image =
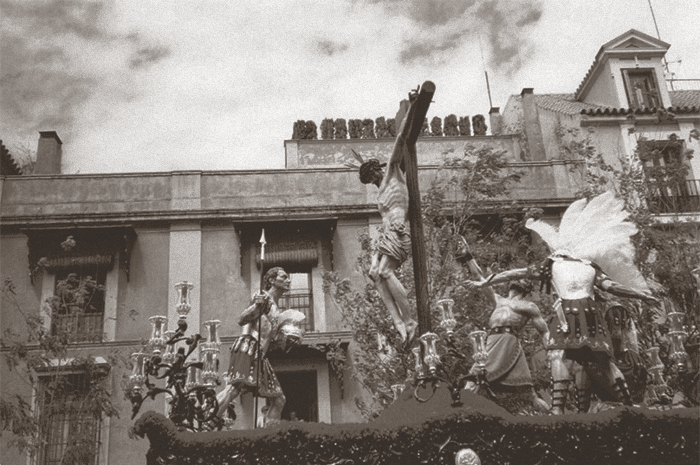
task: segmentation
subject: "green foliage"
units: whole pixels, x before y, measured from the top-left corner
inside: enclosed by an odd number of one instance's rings
[[[346,120],[342,118],[334,120],[334,139],[346,139],[347,137],[348,131],[347,127]]]
[[[92,276],[80,277],[75,273],[71,273],[64,279],[57,281],[54,294],[53,296],[48,298],[46,302],[50,309],[52,314],[70,314],[91,313],[102,310],[104,299],[105,286],[99,284]]]
[[[305,139],[310,140],[314,140],[318,139],[317,128],[316,123],[311,120],[307,121],[299,120],[294,123],[293,128],[293,132],[292,139],[297,140],[301,140]]]
[[[375,137],[374,126],[374,122],[371,118],[366,118],[362,120],[362,126],[361,139],[374,139]]]
[[[326,344],[310,344],[309,347],[324,353],[329,364],[331,373],[339,384],[342,394],[344,391],[344,375],[346,367],[347,356],[347,352],[343,347],[340,340],[336,340]]]
[[[396,123],[395,118],[390,118],[386,120],[387,125],[388,137],[396,137]]]
[[[469,355],[472,351],[467,336],[472,330],[485,328],[493,308],[482,295],[463,284],[470,277],[468,271],[455,261],[455,253],[461,237],[465,237],[474,255],[485,270],[493,272],[516,266],[525,266],[545,252],[532,246],[524,226],[525,214],[536,215],[538,211],[524,212],[507,197],[509,185],[520,180],[522,173],[508,169],[505,154],[487,147],[477,148],[469,146],[462,156],[446,160],[422,199],[423,215],[429,282],[430,308],[435,308],[438,300],[449,297],[455,301],[455,312],[458,323],[456,335],[457,343],[462,353]],[[364,231],[359,237],[361,253],[357,260],[357,268],[363,276],[363,286],[358,289],[350,279],[331,273],[324,275],[324,290],[329,293],[352,331],[355,350],[351,350],[353,375],[371,394],[375,404],[368,405],[357,399],[358,405],[365,415],[371,418],[390,404],[395,397],[390,387],[395,384],[410,383],[414,375],[414,358],[410,348],[404,346],[369,275],[373,246],[369,233]],[[415,309],[415,286],[411,259],[395,273],[407,291],[411,305]],[[458,361],[455,369],[466,373],[472,360]],[[438,315],[433,313],[432,328],[440,332]],[[542,348],[539,340],[533,340],[532,355]],[[548,376],[543,373],[541,384],[546,384]]]
[[[460,134],[459,126],[457,117],[453,113],[445,117],[444,124],[444,136],[459,136]]]
[[[388,125],[386,119],[383,117],[378,117],[375,121],[375,130],[377,138],[389,138],[393,136],[390,133]]]
[[[170,465],[239,463],[278,464],[332,463],[337,464],[453,464],[458,450],[469,447],[476,452],[484,464],[525,464],[530,465],[599,463],[604,464],[696,464],[699,451],[697,425],[700,418],[698,409],[677,409],[660,412],[626,407],[591,415],[541,417],[515,416],[502,412],[487,412],[482,403],[460,410],[449,407],[449,402],[442,403],[450,410],[433,411],[429,417],[422,413],[421,405],[406,401],[404,421],[387,423],[380,420],[371,423],[334,425],[284,422],[277,428],[266,430],[200,433],[180,432],[163,416],[150,412],[143,415],[134,426],[133,433],[150,440],[149,462]]]
[[[362,120],[358,119],[350,119],[348,122],[348,131],[350,139],[356,139],[361,138],[362,132]]]
[[[430,124],[431,130],[431,136],[441,136],[443,135],[442,128],[442,119],[436,116],[434,117],[433,117]]]
[[[463,117],[459,117],[459,131],[461,136],[471,136],[471,128],[469,116],[465,116]]]
[[[323,119],[320,127],[321,131],[321,138],[324,140],[329,140],[334,138],[334,123],[333,119],[326,118]]]
[[[700,400],[697,393],[697,380],[692,383],[692,374],[697,372],[698,333],[700,298],[697,281],[692,272],[700,263],[700,225],[696,222],[685,221],[674,215],[661,222],[658,216],[660,212],[683,213],[673,209],[673,203],[665,201],[683,197],[679,187],[683,186],[690,166],[687,162],[693,155],[692,151],[684,149],[677,136],[672,134],[666,141],[649,141],[632,128],[631,133],[637,135],[637,144],[633,157],[606,158],[597,150],[588,136],[583,137],[579,129],[559,127],[557,131],[562,158],[583,160],[585,164],[584,183],[578,194],[589,198],[611,189],[624,200],[626,210],[630,212],[630,220],[637,225],[639,233],[633,237],[637,264],[655,294],[665,302],[662,307],[631,301],[625,301],[626,308],[638,310],[637,326],[641,351],[657,345],[661,347],[661,357],[666,366],[666,376],[670,377],[669,384],[681,391],[696,405]],[[692,373],[678,372],[669,359],[669,323],[664,315],[673,311],[683,312],[689,333],[686,342],[688,352],[694,359]],[[673,118],[670,114],[661,119]]]
[[[472,117],[472,124],[473,132],[475,136],[482,136],[486,135],[487,130],[487,126],[485,121],[485,117],[479,114]]]
[[[44,316],[25,311],[18,302],[14,282],[6,278],[2,289],[3,311],[15,312],[21,316],[25,323],[25,331],[19,332],[7,329],[0,340],[4,361],[13,373],[18,385],[14,393],[3,393],[0,399],[0,420],[3,432],[12,432],[10,446],[15,447],[21,452],[33,456],[46,445],[51,415],[68,413],[62,410],[69,404],[71,416],[96,418],[118,416],[118,412],[112,403],[112,397],[107,380],[108,368],[96,362],[92,355],[70,348],[71,334],[59,326],[46,328]],[[67,279],[56,282],[57,295],[47,300],[44,310],[49,312],[64,311],[69,308],[77,312],[84,312],[94,304],[93,297],[100,287],[91,279],[77,280],[75,275],[69,275]],[[95,452],[95,431],[88,428],[72,428],[70,441],[63,452],[63,463],[89,463]],[[125,361],[118,352],[105,357],[110,368],[123,365]],[[36,388],[40,398],[56,400],[44,403],[41,410],[32,404],[32,394]]]

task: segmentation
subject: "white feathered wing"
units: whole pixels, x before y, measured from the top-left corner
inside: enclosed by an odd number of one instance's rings
[[[637,233],[637,227],[627,220],[628,213],[624,211],[624,203],[609,191],[594,198],[589,202],[584,199],[579,200],[570,205],[563,216],[558,229],[540,220],[528,220],[526,227],[535,232],[547,243],[552,252],[564,252],[575,258],[589,260],[597,264],[612,280],[640,291],[649,292],[649,287],[634,262],[635,249],[630,237]]]

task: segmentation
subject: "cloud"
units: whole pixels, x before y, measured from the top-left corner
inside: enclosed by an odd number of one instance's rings
[[[462,34],[455,33],[450,36],[444,37],[439,37],[439,42],[431,44],[428,40],[417,42],[408,43],[399,53],[399,62],[403,65],[410,65],[418,62],[445,61],[450,58],[449,54],[445,54],[442,52],[449,52],[458,48],[461,44]]]
[[[171,50],[164,46],[143,46],[133,52],[129,61],[129,67],[132,69],[137,69],[147,67],[156,63],[166,58],[171,54]]]
[[[0,50],[3,65],[0,80],[3,91],[0,95],[0,103],[3,118],[7,118],[34,131],[41,128],[52,127],[67,129],[74,121],[74,107],[89,98],[98,83],[93,77],[77,72],[72,65],[71,54],[59,37],[75,38],[79,41],[103,40],[104,35],[97,26],[103,7],[100,3],[82,3],[75,1],[33,2],[19,2],[3,1],[1,5],[3,16],[2,24],[4,32]],[[53,37],[59,40],[46,40]]]
[[[350,46],[346,43],[340,43],[330,40],[325,39],[315,40],[315,46],[318,51],[322,54],[328,56],[332,56],[346,51]]]
[[[480,4],[474,15],[482,23],[490,48],[490,64],[494,67],[511,73],[518,70],[521,66],[528,53],[530,42],[527,38],[526,27],[536,24],[542,16],[542,10],[540,4],[526,1],[516,2],[489,0]]]
[[[476,44],[475,36],[484,36],[489,53],[489,63],[492,67],[512,73],[520,68],[530,49],[531,44],[529,27],[534,25],[540,20],[542,13],[541,1],[535,0],[369,0],[370,4],[381,5],[387,14],[405,16],[415,23],[418,28],[414,33],[415,37],[406,39],[398,54],[399,63],[409,66],[419,63],[430,64],[441,63],[454,57],[447,52],[455,52],[469,42]]]
[[[28,2],[8,0],[3,0],[0,4],[5,17],[14,21],[29,22],[35,35],[53,36],[59,34],[69,34],[92,40],[104,37],[104,31],[99,27],[101,18],[106,7],[106,3],[98,1],[72,0],[58,0],[38,2]]]
[[[14,131],[22,138],[34,135],[40,130],[57,130],[66,141],[74,134],[77,120],[82,109],[93,97],[101,92],[112,76],[118,76],[127,84],[130,76],[123,74],[129,69],[139,69],[164,59],[171,53],[167,46],[149,43],[139,35],[112,31],[110,27],[112,4],[105,1],[71,0],[56,0],[33,2],[1,0],[3,38],[0,48],[2,63],[0,82],[3,91],[0,95],[0,119],[12,122]],[[131,91],[124,84],[126,100]],[[3,124],[3,132],[8,131],[7,125]]]
[[[9,32],[1,46],[3,91],[0,112],[0,133],[27,141],[40,130],[57,130],[64,142],[65,172],[148,171],[167,169],[213,169],[281,167],[284,155],[280,141],[289,138],[294,120],[306,119],[394,116],[398,99],[423,80],[453,74],[465,83],[464,71],[446,71],[461,60],[473,59],[474,50],[467,50],[467,44],[476,42],[474,12],[482,0],[458,1],[359,2],[347,0],[328,8],[313,8],[280,0],[265,3],[245,0],[239,5],[211,1],[205,9],[198,2],[162,2],[159,8],[137,0],[44,0],[37,6],[18,0],[3,0],[2,27]],[[452,101],[444,93],[439,102]]]
[[[479,1],[477,0],[370,0],[369,3],[385,5],[387,12],[397,14],[405,15],[416,23],[430,27],[444,25],[462,16],[469,8]]]

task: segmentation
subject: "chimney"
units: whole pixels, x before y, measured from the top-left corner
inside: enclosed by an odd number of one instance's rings
[[[489,112],[490,125],[491,129],[491,134],[495,136],[501,134],[502,118],[499,112],[499,107],[492,107]]]
[[[62,154],[62,142],[55,131],[41,131],[36,154],[36,161],[35,174],[61,174]]]
[[[523,88],[521,93],[524,119],[524,129],[527,140],[529,152],[529,159],[533,161],[542,161],[546,160],[544,145],[533,88]]]

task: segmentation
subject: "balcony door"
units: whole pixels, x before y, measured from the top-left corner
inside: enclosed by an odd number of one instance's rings
[[[281,385],[286,398],[285,406],[282,412],[282,420],[294,421],[318,422],[318,400],[317,377],[317,371],[312,370],[310,371],[280,371],[276,373]]]

